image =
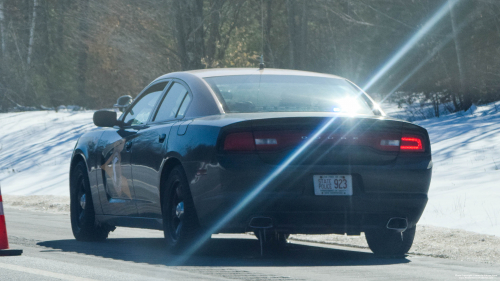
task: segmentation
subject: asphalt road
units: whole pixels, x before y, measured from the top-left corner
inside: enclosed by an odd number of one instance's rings
[[[158,231],[124,228],[119,228],[112,233],[107,241],[99,243],[79,242],[73,239],[68,215],[36,212],[5,208],[10,248],[23,248],[24,254],[18,257],[0,257],[0,280],[198,280],[240,280],[251,281],[264,280],[269,281],[288,280],[405,280],[484,280],[485,275],[497,275],[487,279],[500,280],[500,270],[497,265],[479,264],[419,256],[408,256],[404,258],[380,258],[365,250],[309,243],[291,243],[281,252],[260,256],[259,242],[250,235],[215,235],[204,248],[181,264],[177,264],[184,257],[167,254],[162,239],[162,232]]]

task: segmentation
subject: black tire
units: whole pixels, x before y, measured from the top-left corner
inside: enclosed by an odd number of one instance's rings
[[[372,229],[365,232],[366,239],[369,246],[373,253],[379,255],[383,255],[402,256],[406,254],[410,249],[413,243],[416,230],[416,226],[409,228],[402,233],[392,230],[384,228]]]
[[[94,208],[86,166],[84,162],[80,162],[74,167],[70,181],[70,215],[73,234],[76,240],[81,241],[102,241],[106,239],[111,229],[106,226],[100,226],[96,224]]]
[[[162,213],[164,233],[165,239],[167,244],[168,250],[174,253],[178,253],[187,247],[190,243],[196,239],[200,229],[196,212],[186,176],[183,169],[180,165],[173,168],[168,177],[162,185],[164,189],[162,201]]]

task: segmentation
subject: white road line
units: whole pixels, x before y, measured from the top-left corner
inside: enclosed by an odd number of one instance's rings
[[[95,279],[91,279],[78,277],[76,276],[58,273],[37,269],[20,266],[12,264],[10,264],[0,263],[0,268],[5,268],[3,269],[18,271],[26,273],[38,275],[52,278],[56,278],[64,280],[86,281],[95,281]]]

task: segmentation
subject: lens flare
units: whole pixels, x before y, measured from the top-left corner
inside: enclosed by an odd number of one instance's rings
[[[434,28],[434,26],[461,0],[450,0],[445,2],[437,12],[410,38],[393,57],[392,57],[383,66],[369,81],[363,88],[364,91],[368,91],[368,89],[372,86],[384,75],[397,63],[415,46],[417,45],[417,42],[421,40],[428,32]]]
[[[434,48],[432,52],[424,59],[410,72],[384,97],[380,102],[381,104],[403,85],[417,72],[429,61],[445,46],[452,40],[455,35],[453,33],[449,33],[441,42],[438,46]],[[465,21],[461,23],[457,29],[457,33],[461,31],[473,18],[474,17],[470,16]]]

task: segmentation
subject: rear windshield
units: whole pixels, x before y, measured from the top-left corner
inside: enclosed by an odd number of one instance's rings
[[[365,95],[348,82],[342,79],[319,77],[280,75],[241,75],[237,76],[225,76],[204,78],[218,96],[226,112],[237,113],[262,112],[336,112],[341,113],[375,115]]]

